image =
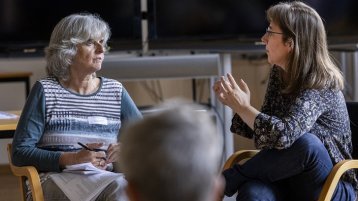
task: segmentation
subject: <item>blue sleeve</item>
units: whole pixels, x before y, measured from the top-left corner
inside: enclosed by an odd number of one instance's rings
[[[140,111],[138,109],[134,102],[124,87],[123,88],[122,94],[121,111],[121,119],[122,125],[127,123],[128,122],[140,119],[142,119],[142,115]]]
[[[59,152],[43,150],[36,147],[42,136],[45,128],[45,100],[43,88],[42,84],[40,82],[36,82],[29,95],[26,102],[21,114],[14,136],[12,144],[12,155],[13,163],[18,166],[24,166],[29,165],[34,166],[40,171],[60,171],[59,160],[61,153]]]
[[[261,108],[261,113],[271,114],[270,99],[270,97],[275,97],[275,95],[279,89],[275,86],[279,84],[277,82],[279,74],[278,68],[277,66],[273,66],[271,70],[269,78],[265,96],[263,104]],[[253,130],[243,121],[239,115],[235,113],[234,118],[233,116],[232,123],[230,128],[230,132],[238,134],[244,137],[252,139],[255,135],[254,130]]]

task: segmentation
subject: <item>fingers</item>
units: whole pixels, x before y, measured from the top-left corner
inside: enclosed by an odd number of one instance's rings
[[[79,151],[78,151],[76,155],[76,159],[78,162],[79,163],[91,162],[93,163],[99,159],[106,159],[106,153],[104,151],[94,152],[96,151],[91,151],[83,149]]]
[[[215,81],[214,85],[212,86],[214,87],[212,87],[215,92],[217,91],[221,91],[220,90],[221,81],[220,80],[216,80],[218,81]]]
[[[119,143],[113,143],[109,145],[107,151],[109,153],[119,150],[119,146],[120,147]]]
[[[87,143],[89,144],[85,144],[91,149],[98,149],[102,147],[103,145],[103,143]]]
[[[240,78],[239,86],[246,94],[250,94],[250,91],[248,85],[241,79]]]
[[[237,84],[233,76],[229,73],[227,73],[227,75],[226,80],[224,76],[221,77],[222,82],[224,85],[225,87],[226,85],[226,90],[229,90],[236,89],[238,85]]]
[[[227,75],[227,80],[229,81],[224,80],[226,84],[226,85],[223,86],[231,86],[226,88],[227,92],[230,92],[230,90],[235,90],[235,89],[244,91],[245,93],[249,93],[250,91],[247,84],[241,79],[240,78],[239,84],[239,86],[236,82],[233,76],[229,73]],[[229,85],[226,83],[230,83],[230,85]]]
[[[107,163],[111,163],[112,162],[117,161],[118,157],[119,157],[120,149],[120,144],[118,143],[113,143],[115,144],[110,144],[107,151]]]
[[[105,152],[103,151],[100,151],[96,152],[92,152],[94,157],[97,158],[106,159],[107,156]]]
[[[231,87],[227,81],[226,81],[224,76],[221,76],[221,83],[222,89],[224,93],[229,93],[227,92],[231,91]]]
[[[107,165],[106,161],[103,159],[97,159],[93,161],[92,160],[92,164],[96,167],[103,170],[106,169]]]
[[[91,161],[94,166],[100,169],[106,169],[107,164],[107,160],[105,152],[101,151],[99,152],[95,152],[91,151],[92,157],[92,161]]]
[[[222,92],[221,88],[222,88],[221,84],[221,80],[217,80],[214,84],[212,88],[214,92],[216,95],[217,96],[220,98]]]
[[[105,166],[106,164],[105,160],[100,160],[99,162],[99,166]]]
[[[93,161],[95,157],[92,156],[92,151],[86,150],[87,149],[83,149],[79,151],[76,154],[76,160],[78,163],[93,162]]]
[[[224,95],[221,88],[222,88],[221,80],[217,80],[214,84],[212,88],[215,94],[219,100],[220,101],[224,104],[225,104],[224,101],[225,97],[224,99]]]
[[[231,74],[229,72],[227,75],[228,80],[233,88],[234,88],[238,85],[237,84],[235,80]]]
[[[116,160],[115,157],[118,155],[116,154],[117,152],[118,151],[114,151],[112,148],[112,151],[108,151],[107,162],[110,163]]]
[[[226,81],[225,77],[221,75],[220,80],[218,80],[214,83],[213,88],[214,92],[218,95],[223,92],[223,93],[227,93],[227,92],[232,89],[230,88],[232,87],[230,83]]]
[[[117,161],[118,157],[119,159],[119,154],[117,153],[113,153],[109,155],[107,159],[107,163],[111,163]]]

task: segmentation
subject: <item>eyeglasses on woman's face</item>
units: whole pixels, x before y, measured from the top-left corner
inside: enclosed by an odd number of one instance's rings
[[[267,29],[266,27],[266,32],[264,33],[266,33],[268,37],[270,37],[274,34],[284,35],[282,34],[285,34],[281,32],[277,32],[271,31],[269,27]]]

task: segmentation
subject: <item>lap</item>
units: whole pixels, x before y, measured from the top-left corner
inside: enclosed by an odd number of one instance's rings
[[[271,189],[270,185],[280,182],[284,182],[287,184],[281,189],[281,193],[286,192],[290,192],[306,199],[310,199],[317,198],[325,181],[333,166],[331,159],[326,149],[323,144],[315,135],[307,133],[297,140],[290,148],[282,150],[264,150],[260,152],[255,156],[242,165],[237,165],[224,173],[228,185],[225,190],[232,191],[235,189],[246,189],[250,186],[257,186],[265,184],[264,190]],[[251,183],[254,180],[263,182],[258,184],[257,182]],[[251,194],[250,189],[246,193]]]
[[[244,183],[238,190],[236,200],[239,201],[281,201],[285,200],[280,190],[278,185],[275,185],[271,183],[266,183],[262,181],[254,180]]]
[[[119,177],[108,185],[99,195],[96,200],[101,201],[128,201],[127,197],[125,193],[125,189],[126,183],[127,183],[123,177]],[[48,179],[42,183],[42,187],[44,195],[44,199],[46,200],[57,201],[70,201],[62,190],[58,187],[56,183],[55,184],[51,178]]]

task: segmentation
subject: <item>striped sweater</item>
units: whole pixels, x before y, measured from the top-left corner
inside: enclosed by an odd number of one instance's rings
[[[94,142],[102,142],[106,145],[117,142],[117,136],[121,123],[120,117],[121,111],[122,84],[114,80],[105,78],[101,78],[101,85],[98,91],[93,94],[87,95],[80,95],[71,92],[61,86],[55,78],[48,78],[40,81],[43,86],[46,104],[45,107],[45,131],[37,147],[48,149],[64,150],[80,148],[77,144],[77,142],[89,143]]]
[[[57,172],[61,171],[59,161],[62,151],[74,151],[81,148],[76,142],[88,143],[93,142],[113,143],[117,142],[117,138],[123,124],[140,119],[142,116],[140,112],[124,87],[118,81],[102,77],[100,77],[101,83],[98,90],[94,93],[87,95],[81,95],[73,93],[62,87],[56,79],[52,78],[47,78],[36,82],[32,88],[21,114],[13,139],[13,149],[12,151],[13,163],[18,166],[33,165],[40,171],[47,172]]]

